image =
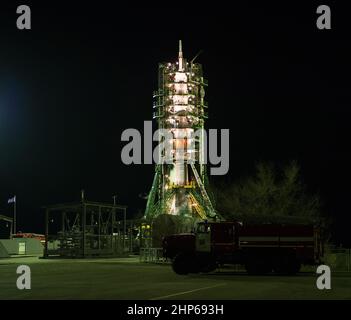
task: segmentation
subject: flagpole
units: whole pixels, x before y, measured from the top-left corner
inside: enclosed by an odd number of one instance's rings
[[[13,221],[14,229],[13,227],[14,231],[14,234],[16,234],[16,204],[17,200],[15,195],[14,208],[14,214]]]

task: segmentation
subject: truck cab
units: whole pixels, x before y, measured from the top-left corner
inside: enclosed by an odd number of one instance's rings
[[[233,252],[238,248],[238,241],[236,229],[238,222],[210,222],[204,221],[198,223],[193,233],[174,235],[163,238],[163,252],[165,257],[172,259],[172,265],[175,272],[182,274],[187,267],[195,272],[208,272],[215,269],[218,263],[223,263],[227,261],[232,261],[233,257]]]
[[[207,253],[215,256],[217,261],[224,262],[229,259],[230,262],[233,258],[233,254],[238,248],[239,243],[238,240],[238,232],[240,228],[240,222],[215,222],[207,223],[206,221],[198,224],[196,234],[195,247],[197,252]]]

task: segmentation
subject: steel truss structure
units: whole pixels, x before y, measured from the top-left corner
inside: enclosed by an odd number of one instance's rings
[[[76,257],[105,256],[118,255],[130,252],[131,245],[130,242],[132,238],[128,232],[131,229],[127,226],[126,215],[127,206],[87,201],[83,199],[81,202],[53,205],[45,207],[45,244],[44,257],[48,257],[52,255],[58,255],[64,257]],[[58,244],[53,248],[49,245],[54,242]]]
[[[183,57],[182,44],[180,40],[178,59],[177,63],[159,63],[158,90],[153,93],[154,107],[153,117],[157,122],[158,128],[166,130],[172,138],[170,142],[172,146],[170,158],[165,158],[164,153],[159,155],[167,161],[156,165],[153,183],[148,198],[145,215],[147,220],[152,220],[160,214],[183,215],[203,220],[214,220],[220,218],[214,208],[210,197],[207,191],[208,184],[207,179],[205,157],[205,148],[204,125],[208,115],[207,110],[208,106],[204,99],[205,93],[205,88],[208,84],[204,78],[201,64],[194,62],[195,58],[188,63]]]

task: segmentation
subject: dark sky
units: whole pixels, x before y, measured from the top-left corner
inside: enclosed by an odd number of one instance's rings
[[[18,222],[20,230],[43,232],[43,205],[79,199],[80,189],[85,188],[88,199],[100,201],[110,201],[113,194],[118,195],[118,201],[131,207],[130,214],[144,208],[146,202],[137,196],[150,189],[153,176],[153,165],[125,166],[120,159],[121,148],[120,135],[125,128],[143,128],[143,121],[152,119],[152,92],[157,87],[157,62],[173,60],[177,57],[178,39],[182,39],[185,57],[192,58],[201,48],[204,52],[199,58],[209,83],[207,98],[210,106],[208,128],[231,128],[231,154],[229,178],[233,180],[252,173],[255,161],[266,160],[281,165],[297,158],[302,168],[303,179],[311,192],[320,192],[325,205],[324,210],[335,219],[334,236],[338,242],[351,243],[349,232],[350,216],[350,103],[350,77],[351,65],[350,22],[342,3],[331,3],[332,17],[332,30],[321,31],[316,28],[316,4],[292,4],[280,5],[267,3],[229,6],[190,6],[184,2],[179,10],[176,2],[156,7],[134,4],[128,6],[106,2],[52,2],[45,4],[12,1],[8,4],[0,3],[0,213],[11,214],[11,207],[7,205],[7,199],[16,193],[18,200]],[[18,4],[30,4],[32,12],[32,31],[16,30],[16,8]]]

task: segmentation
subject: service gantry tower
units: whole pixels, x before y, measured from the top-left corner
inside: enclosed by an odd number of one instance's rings
[[[173,138],[169,141],[171,148],[171,162],[156,164],[154,180],[148,198],[145,215],[146,219],[152,219],[161,214],[183,215],[205,220],[212,220],[218,218],[206,188],[208,184],[206,171],[205,148],[206,139],[204,129],[204,123],[208,116],[207,110],[208,106],[204,99],[207,82],[204,78],[201,64],[194,62],[195,58],[188,63],[183,57],[182,44],[179,40],[179,48],[178,61],[174,63],[160,63],[158,69],[158,90],[153,93],[154,100],[153,105],[154,110],[152,118],[157,120],[158,128],[166,130]]]

